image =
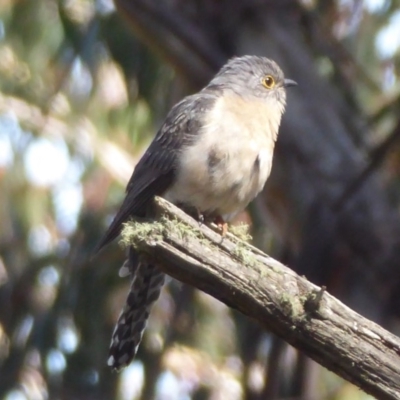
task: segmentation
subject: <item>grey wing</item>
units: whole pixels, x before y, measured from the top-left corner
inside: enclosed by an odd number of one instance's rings
[[[162,195],[172,184],[176,175],[177,157],[184,146],[188,146],[195,141],[202,126],[202,117],[214,104],[215,96],[203,93],[187,97],[172,108],[164,123],[151,144],[137,165],[126,188],[126,196],[120,208],[110,226],[96,248],[96,252],[112,241],[120,234],[123,223],[133,216],[144,216],[147,203],[156,195]]]

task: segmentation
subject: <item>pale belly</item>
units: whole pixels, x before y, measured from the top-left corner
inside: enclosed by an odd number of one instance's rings
[[[210,152],[198,145],[186,150],[182,157],[176,181],[164,196],[173,203],[183,203],[191,207],[195,207],[200,213],[223,216],[226,220],[244,209],[248,204],[262,189],[270,173],[272,160],[272,154],[271,141],[258,141],[250,140],[245,143],[241,141],[232,142],[219,147],[215,143]]]

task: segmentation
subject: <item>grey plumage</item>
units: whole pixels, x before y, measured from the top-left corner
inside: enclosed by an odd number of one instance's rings
[[[293,81],[285,80],[282,72],[276,63],[263,57],[247,56],[230,60],[204,89],[198,93],[185,98],[172,108],[153,141],[137,165],[127,186],[125,198],[120,209],[97,248],[99,250],[119,235],[123,223],[132,217],[145,217],[148,203],[157,194],[177,204],[183,204],[196,209],[202,214],[229,219],[244,208],[261,190],[270,173],[273,149],[286,101],[285,87],[292,85]],[[118,369],[128,364],[134,356],[141,339],[151,306],[158,297],[164,281],[164,274],[155,266],[139,262],[134,250],[130,248],[128,260],[124,265],[121,273],[130,275],[133,284],[113,335],[110,350],[109,366]]]

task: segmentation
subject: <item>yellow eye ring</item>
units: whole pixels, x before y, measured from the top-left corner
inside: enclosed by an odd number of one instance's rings
[[[262,78],[262,83],[264,87],[268,89],[272,89],[275,85],[275,79],[270,75],[266,75],[266,76]]]

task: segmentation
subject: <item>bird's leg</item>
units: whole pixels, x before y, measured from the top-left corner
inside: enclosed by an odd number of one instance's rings
[[[204,224],[205,220],[205,215],[202,213],[197,209],[198,216],[197,214],[198,219],[197,217],[199,224],[199,226],[202,226]]]
[[[215,216],[211,214],[206,214],[201,211],[196,207],[188,206],[185,204],[177,204],[181,209],[189,215],[198,221],[200,227],[205,223],[210,223],[214,222],[218,228],[221,232],[221,237],[225,237],[228,230],[228,225],[220,215]]]
[[[219,215],[215,217],[214,221],[217,226],[221,231],[221,236],[224,237],[226,236],[228,229],[228,225],[224,220],[222,217],[222,216]]]
[[[205,216],[204,215],[197,207],[189,206],[185,204],[180,203],[178,206],[180,208],[187,214],[198,221],[201,226],[203,224],[205,220]]]

